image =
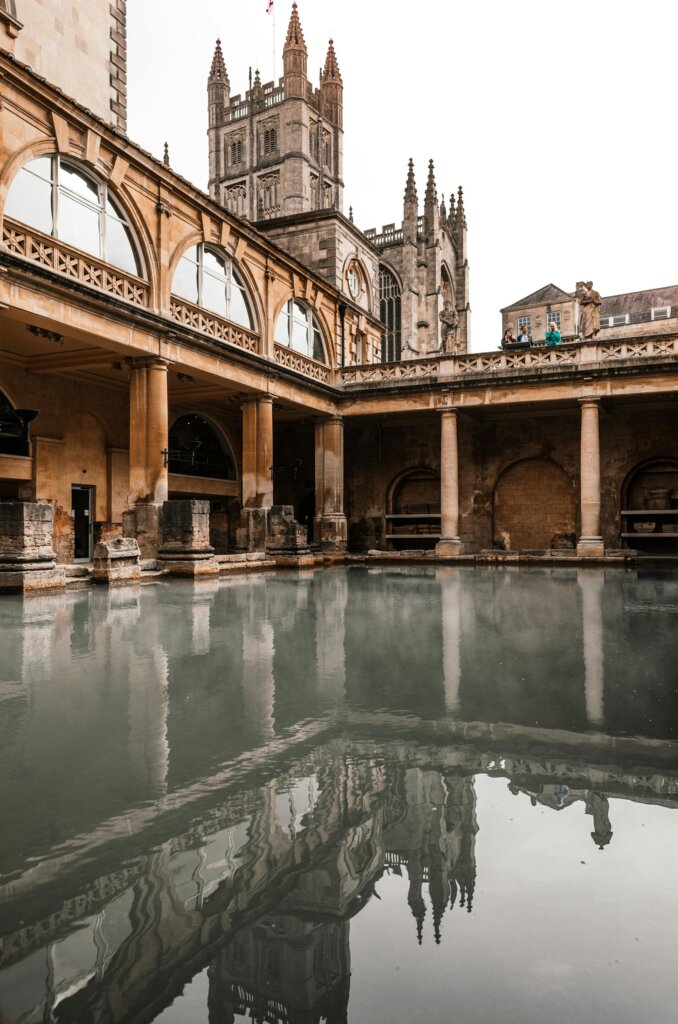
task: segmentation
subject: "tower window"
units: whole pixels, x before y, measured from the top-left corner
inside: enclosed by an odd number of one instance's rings
[[[278,132],[276,127],[270,127],[263,130],[263,154],[266,155],[277,152],[278,146]]]
[[[234,165],[242,163],[243,159],[243,139],[235,139],[230,144],[230,163]]]
[[[394,275],[387,269],[381,266],[379,274],[380,296],[380,317],[382,324],[382,335],[381,358],[382,362],[389,362],[400,361],[402,354],[401,331],[401,295],[398,283]]]

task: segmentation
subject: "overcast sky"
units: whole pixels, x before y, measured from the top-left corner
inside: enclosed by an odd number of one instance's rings
[[[344,155],[345,213],[352,204],[356,224],[364,229],[400,220],[408,157],[414,158],[420,202],[423,207],[428,158],[434,158],[439,198],[463,184],[468,222],[472,350],[496,348],[501,332],[499,309],[549,282],[572,291],[577,280],[589,278],[603,295],[676,283],[678,231],[675,42],[678,32],[677,0],[472,0],[412,0],[297,0],[309,54],[309,76],[315,82],[332,36],[344,82]],[[167,138],[173,167],[203,189],[208,186],[206,82],[216,38],[220,37],[233,93],[246,91],[250,65],[261,70],[262,82],[273,78],[273,32],[265,0],[133,0],[128,5],[129,59],[129,136],[159,157]],[[292,1],[275,0],[276,78],[282,74],[282,49]]]

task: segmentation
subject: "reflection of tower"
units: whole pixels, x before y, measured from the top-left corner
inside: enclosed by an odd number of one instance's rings
[[[602,610],[602,593],[604,585],[604,569],[585,569],[577,571],[577,580],[582,594],[583,648],[585,679],[585,695],[587,719],[590,725],[599,726],[604,725],[604,666]]]
[[[448,876],[450,880],[451,898],[451,907],[455,903],[457,887],[460,895],[460,906],[465,907],[469,914],[472,910],[476,876],[475,839],[478,828],[476,813],[476,797],[474,781],[472,777],[447,776],[445,780],[448,792],[446,804],[446,821],[448,852]]]
[[[274,709],[275,687],[273,671],[274,633],[272,624],[268,621],[266,580],[251,581],[247,594],[247,616],[243,618],[243,694],[244,708],[247,725],[260,742],[266,742],[274,735]]]
[[[318,690],[321,697],[338,702],[344,698],[346,677],[344,644],[345,638],[345,616],[348,583],[346,571],[336,572],[326,571],[314,579],[314,589],[319,588],[315,603],[316,611],[316,653],[318,668]]]
[[[590,835],[600,850],[604,849],[611,841],[613,833],[609,816],[609,804],[607,798],[602,794],[595,792],[590,792],[587,797],[586,804],[586,813],[593,816],[594,831]]]
[[[460,642],[461,638],[461,590],[459,569],[451,567],[439,567],[435,573],[441,588],[443,655],[443,666],[446,711],[454,713],[458,710],[461,675]]]

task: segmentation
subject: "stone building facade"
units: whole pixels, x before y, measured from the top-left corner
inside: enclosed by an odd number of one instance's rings
[[[600,328],[606,339],[628,338],[659,333],[674,333],[678,325],[678,285],[601,297]],[[550,322],[554,321],[564,340],[577,340],[579,336],[580,306],[576,291],[567,293],[552,283],[502,309],[502,336],[508,328],[517,336],[524,324],[534,344],[542,344]]]
[[[0,500],[8,503],[8,538],[0,553],[0,582],[44,581],[57,564],[91,560],[94,545],[125,535],[138,540],[143,558],[161,557],[164,502],[189,501],[169,522],[188,522],[186,550],[171,553],[193,571],[218,572],[228,559],[278,557],[281,538],[302,559],[343,556],[347,550],[435,550],[440,558],[512,556],[535,549],[583,559],[629,549],[659,556],[678,548],[678,458],[674,406],[678,383],[678,336],[671,319],[624,325],[631,336],[566,343],[553,350],[469,353],[465,211],[461,193],[450,211],[440,208],[430,166],[422,219],[418,213],[413,166],[408,174],[401,237],[365,235],[338,208],[309,208],[254,222],[227,210],[218,194],[203,194],[32,68],[0,52],[2,111],[0,122]],[[287,72],[300,78],[306,59],[298,12],[293,9],[285,55]],[[44,507],[50,508],[53,551],[29,550],[28,537],[45,533]],[[339,75],[333,55],[323,78]],[[400,330],[400,353],[388,348]]]

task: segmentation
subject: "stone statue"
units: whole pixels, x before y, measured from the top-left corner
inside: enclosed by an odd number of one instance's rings
[[[600,329],[600,308],[602,301],[600,294],[593,289],[592,282],[578,282],[575,293],[580,305],[580,314],[579,333],[581,338],[585,340],[596,337]]]
[[[446,353],[456,353],[457,349],[457,335],[460,322],[458,315],[450,300],[444,300],[443,310],[439,313],[439,319],[441,323],[442,341],[442,351]]]

